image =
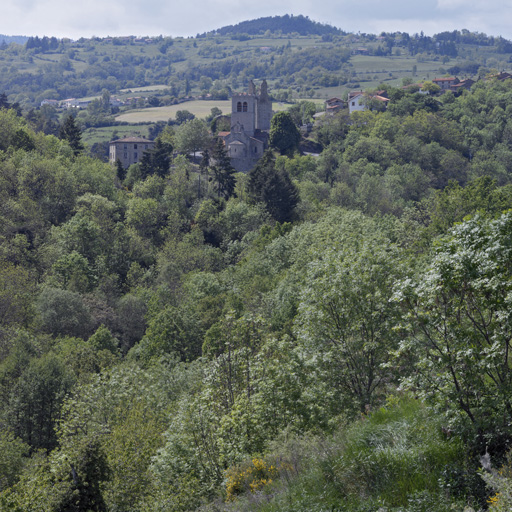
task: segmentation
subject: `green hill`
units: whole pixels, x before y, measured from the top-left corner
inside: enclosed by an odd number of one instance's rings
[[[243,33],[253,35],[264,33],[268,30],[274,32],[280,31],[284,34],[297,33],[302,36],[310,35],[343,34],[341,30],[335,27],[310,20],[309,17],[301,15],[296,16],[290,15],[285,15],[281,16],[264,17],[253,20],[244,21],[235,25],[228,25],[213,32],[222,35],[230,35]]]

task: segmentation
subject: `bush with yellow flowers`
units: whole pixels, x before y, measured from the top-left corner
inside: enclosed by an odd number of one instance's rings
[[[229,468],[226,472],[226,502],[235,501],[236,497],[247,492],[255,493],[262,490],[278,478],[281,472],[289,469],[289,464],[283,462],[275,463],[271,463],[262,458],[255,457],[245,463]]]
[[[507,462],[498,470],[491,468],[489,462],[487,467],[480,473],[489,488],[492,489],[493,493],[487,500],[488,505],[490,510],[494,512],[510,512],[512,509],[512,452],[509,452],[507,456]]]

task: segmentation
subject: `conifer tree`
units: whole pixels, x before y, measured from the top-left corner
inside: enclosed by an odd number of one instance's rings
[[[236,171],[232,166],[223,142],[219,137],[213,148],[213,158],[215,163],[212,168],[213,173],[217,188],[218,197],[224,197],[226,200],[234,194],[236,179],[234,175]]]
[[[84,149],[84,147],[81,138],[81,130],[77,123],[72,115],[68,115],[61,126],[59,133],[59,138],[67,141],[72,149],[75,156],[81,153]]]
[[[298,190],[291,180],[289,174],[284,170],[275,170],[275,160],[271,150],[267,150],[256,166],[249,172],[248,193],[249,197],[252,202],[256,203],[260,202],[265,204],[267,211],[271,214],[273,218],[279,222],[287,222],[292,220],[294,210],[299,201],[299,194]]]
[[[122,182],[126,177],[126,170],[123,165],[120,159],[117,159],[116,164],[116,174],[118,179]]]
[[[170,154],[172,150],[170,144],[162,142],[161,139],[157,139],[154,148],[144,153],[140,163],[141,177],[144,179],[150,175],[156,174],[160,177],[164,177],[169,173],[170,159]]]

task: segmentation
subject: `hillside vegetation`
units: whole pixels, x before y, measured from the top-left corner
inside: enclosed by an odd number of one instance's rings
[[[280,16],[250,21],[191,38],[156,37],[150,38],[123,37],[82,39],[75,41],[50,37],[31,37],[23,44],[13,43],[0,47],[0,90],[6,93],[10,101],[17,102],[25,108],[38,106],[43,99],[81,98],[101,95],[106,90],[123,98],[134,97],[132,93],[122,94],[122,90],[161,85],[166,89],[143,97],[163,105],[170,104],[190,94],[209,94],[216,99],[228,99],[230,91],[246,87],[249,79],[268,79],[276,99],[337,95],[348,89],[377,85],[380,81],[397,85],[402,77],[416,77],[420,80],[451,73],[467,76],[484,75],[493,69],[507,69],[512,53],[512,44],[507,40],[465,30],[441,33],[432,37],[397,32],[378,35],[368,34],[346,34],[332,27],[314,22],[302,16]]]
[[[249,175],[234,174],[222,146],[211,139],[204,121],[196,119],[161,129],[154,150],[128,169],[114,168],[83,154],[75,121],[68,117],[59,130],[61,139],[34,129],[33,112],[23,117],[14,109],[0,108],[0,420],[0,510],[12,512],[103,511],[290,511],[399,512],[511,510],[511,414],[510,330],[512,199],[511,81],[482,80],[458,97],[448,93],[438,98],[384,85],[391,102],[388,110],[326,116],[316,124],[310,136],[323,150],[319,158],[300,154],[293,148],[270,149]],[[200,148],[214,157],[195,164],[185,156]],[[292,120],[311,107],[306,102],[281,115]]]
[[[492,68],[508,61],[508,41],[462,30],[429,37],[401,33],[357,36],[330,32],[316,36],[269,32],[275,18],[241,26],[261,26],[258,34],[206,34],[193,38],[59,40],[39,37],[0,50],[6,71],[0,79],[0,153],[0,512],[449,512],[512,511],[512,374],[510,364],[512,313],[512,81],[490,76]],[[350,114],[345,110],[313,120],[316,103],[302,99],[274,117],[269,135],[270,147],[249,174],[236,173],[216,132],[230,126],[227,118],[212,108],[206,120],[192,115],[181,101],[193,94],[227,100],[230,91],[268,73],[275,97],[313,96],[342,82],[347,88],[367,75],[361,68],[395,64],[409,83],[421,72],[448,71],[483,75],[467,92],[430,95],[396,82],[396,70],[378,83],[379,93],[390,99],[389,105]],[[81,127],[89,127],[89,137],[114,139],[131,133],[131,127],[114,123],[130,109],[160,108],[174,104],[176,120],[137,126],[139,133],[155,140],[155,147],[127,169],[106,164],[83,145]],[[40,98],[97,95],[86,109],[68,115],[49,105],[33,108]],[[119,111],[110,101],[115,93],[133,100]],[[317,26],[303,17],[287,17],[290,26]],[[305,141],[298,131],[304,120],[314,124]],[[300,152],[314,147],[317,156]]]

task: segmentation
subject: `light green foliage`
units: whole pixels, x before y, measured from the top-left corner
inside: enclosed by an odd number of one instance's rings
[[[511,376],[509,367],[510,337],[510,238],[512,215],[509,211],[494,221],[478,216],[454,227],[449,235],[436,245],[431,267],[415,279],[406,279],[396,290],[395,299],[405,307],[403,326],[410,335],[401,342],[399,354],[412,356],[416,360],[415,371],[404,382],[420,389],[424,395],[450,405],[455,410],[465,414],[478,429],[489,423],[501,422],[502,415],[510,409]]]
[[[298,126],[309,123],[313,121],[313,116],[317,111],[316,106],[314,102],[302,100],[293,105],[294,106],[289,107],[288,112],[291,116],[295,124]]]
[[[196,375],[192,372],[182,371],[178,368],[173,370],[172,360],[168,359],[169,365],[154,363],[150,369],[142,370],[133,365],[121,365],[109,372],[95,377],[91,382],[77,387],[73,396],[68,399],[63,410],[63,419],[59,433],[62,456],[67,456],[75,450],[77,436],[80,441],[96,435],[110,470],[109,482],[102,486],[104,498],[109,510],[134,510],[138,501],[145,498],[153,489],[152,478],[148,471],[151,460],[162,441],[162,436],[172,416],[171,411],[174,401],[196,381]]]
[[[295,436],[284,432],[273,444],[272,449],[264,458],[281,466],[279,479],[274,479],[268,489],[263,489],[264,501],[255,508],[263,512],[315,511],[320,512],[335,509],[351,512],[381,511],[392,512],[448,512],[452,510],[474,510],[465,507],[464,492],[472,491],[470,487],[463,489],[453,488],[448,468],[465,466],[463,446],[457,439],[447,439],[440,432],[439,418],[419,403],[407,398],[402,398],[394,403],[363,416],[348,426],[341,420],[332,436]],[[232,507],[227,506],[226,510],[253,511],[254,495],[238,495]],[[233,475],[237,468],[231,467],[226,475]],[[239,467],[246,467],[249,461],[245,460]]]
[[[4,327],[11,324],[26,324],[32,316],[32,310],[31,297],[35,291],[34,284],[27,270],[4,261],[0,265],[0,324]]]
[[[158,256],[157,266],[159,273],[159,278],[161,282],[173,287],[180,281],[182,275],[195,270],[201,270],[210,271],[219,270],[222,266],[222,252],[218,249],[204,244],[204,236],[201,230],[197,227],[193,227],[191,231],[183,236],[181,240],[172,238],[164,245]]]
[[[301,293],[298,316],[295,321],[295,327],[298,338],[313,354],[317,354],[320,364],[332,368],[332,385],[346,403],[345,407],[349,408],[351,403],[359,408],[361,412],[379,402],[392,378],[390,372],[383,367],[389,358],[389,352],[397,346],[396,337],[392,330],[398,318],[397,306],[391,302],[393,282],[403,274],[399,251],[384,238],[377,236],[361,240],[347,240],[342,250],[322,251],[309,266],[307,282]]]
[[[0,461],[0,494],[9,487],[15,483],[23,467],[26,460],[25,458],[29,451],[29,447],[19,439],[14,437],[12,434],[4,430],[0,430],[0,450],[2,454]]]
[[[54,286],[76,292],[87,292],[92,288],[95,282],[95,277],[88,263],[87,259],[77,252],[73,251],[63,256],[56,261],[52,267],[52,272],[54,275]]]
[[[176,148],[179,151],[186,154],[193,153],[195,157],[196,152],[205,148],[208,144],[210,137],[206,123],[199,119],[192,119],[180,125],[176,130],[174,140]]]
[[[34,137],[33,133],[26,128],[26,124],[23,118],[18,117],[13,109],[8,110],[4,109],[0,109],[0,150],[5,151],[10,147],[14,149],[20,148],[23,149],[30,149],[30,145],[34,145],[31,141]]]
[[[88,381],[94,373],[98,373],[115,365],[118,359],[112,351],[106,348],[99,346],[94,341],[94,337],[102,328],[101,326],[97,332],[86,341],[79,338],[73,338],[65,337],[60,339],[54,350],[57,355],[78,380],[84,381]]]
[[[172,307],[168,307],[158,313],[155,317],[150,320],[146,333],[138,345],[133,348],[130,353],[130,357],[134,357],[144,365],[150,364],[152,359],[158,359],[167,354],[174,356],[178,356],[183,360],[192,360],[198,357],[200,353],[201,335],[197,320],[190,311],[185,311]]]
[[[135,197],[129,201],[126,215],[127,225],[134,228],[141,236],[147,238],[154,237],[157,233],[158,228],[161,226],[161,213],[159,204],[155,199],[151,198],[146,199]]]

